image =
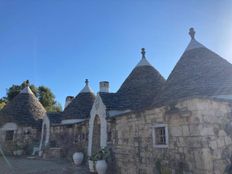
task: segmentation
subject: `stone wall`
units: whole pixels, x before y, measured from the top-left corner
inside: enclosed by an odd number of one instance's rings
[[[175,104],[138,113],[133,113],[116,117],[108,120],[108,143],[112,150],[112,156],[115,167],[114,170],[116,174],[159,174],[161,169],[163,174],[221,174],[232,165],[230,160],[232,160],[232,142],[231,137],[232,133],[231,118],[231,104],[224,102],[205,99],[189,99]],[[154,125],[164,123],[168,125],[168,148],[160,148],[154,147],[152,131]]]
[[[59,147],[63,149],[64,155],[66,157],[71,160],[74,152],[83,152],[85,153],[83,154],[87,154],[88,134],[88,123],[87,121],[82,123],[69,125],[51,126],[50,131],[50,147]],[[87,155],[85,155],[86,158]]]
[[[19,149],[24,151],[24,154],[29,155],[31,155],[33,151],[33,147],[37,146],[38,148],[39,144],[41,131],[42,130],[30,127],[17,127],[17,128],[14,132],[13,140],[5,140],[6,132],[6,130],[0,130],[0,142],[1,146],[6,154],[8,155],[12,155],[14,150],[19,150]]]

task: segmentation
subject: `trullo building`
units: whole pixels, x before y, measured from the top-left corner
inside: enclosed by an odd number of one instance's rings
[[[46,111],[42,105],[33,93],[28,84],[24,89],[7,104],[0,112],[0,144],[3,149],[7,154],[11,154],[17,150],[23,150],[23,153],[32,155],[34,146],[38,148],[41,136],[41,126],[43,118],[46,116]]]

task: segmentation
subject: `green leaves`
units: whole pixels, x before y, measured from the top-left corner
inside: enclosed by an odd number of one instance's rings
[[[92,156],[89,157],[89,160],[95,161],[102,160],[107,160],[110,156],[110,152],[108,148],[106,147],[104,148],[103,148],[97,152],[97,153],[92,155]]]
[[[0,111],[6,104],[6,100],[2,99],[0,99]]]

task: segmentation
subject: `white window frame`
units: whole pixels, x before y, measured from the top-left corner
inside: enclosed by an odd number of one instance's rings
[[[155,148],[168,148],[169,144],[169,139],[168,134],[169,136],[168,131],[168,125],[166,124],[154,124],[156,125],[152,126],[152,131],[153,145]],[[162,128],[164,127],[165,129],[165,136],[166,144],[156,144],[156,131],[155,133],[156,128]]]

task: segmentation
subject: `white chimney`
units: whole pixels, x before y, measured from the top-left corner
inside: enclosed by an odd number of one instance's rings
[[[73,96],[67,96],[65,102],[65,108],[71,103],[74,98]]]
[[[109,93],[109,82],[107,81],[102,81],[99,83],[100,89],[100,91],[98,92]]]

